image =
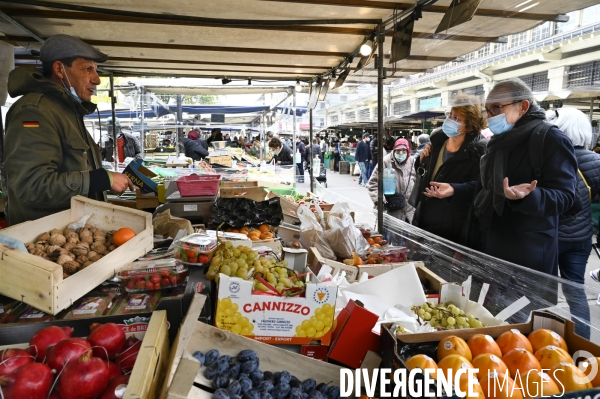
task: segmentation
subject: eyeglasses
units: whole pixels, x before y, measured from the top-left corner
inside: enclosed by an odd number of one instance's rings
[[[485,112],[490,115],[495,116],[499,115],[501,111],[501,109],[507,106],[517,104],[521,102],[521,100],[519,100],[508,104],[500,105],[496,105],[489,108],[485,108]]]
[[[453,116],[451,111],[447,111],[446,110],[445,115],[447,118],[456,122],[459,123],[461,122],[461,120],[458,116],[454,115]]]

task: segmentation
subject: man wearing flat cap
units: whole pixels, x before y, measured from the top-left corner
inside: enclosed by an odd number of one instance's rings
[[[100,151],[85,127],[82,117],[96,111],[96,105],[90,102],[96,87],[100,82],[96,63],[107,61],[107,56],[79,39],[65,35],[58,35],[48,38],[41,48],[40,54],[43,70],[32,67],[20,67],[9,73],[8,92],[12,97],[22,96],[9,110],[6,117],[6,130],[4,146],[4,156],[8,187],[7,222],[11,225],[40,218],[70,208],[70,197],[81,195],[104,201],[104,192],[108,190],[118,193],[134,188],[128,177],[120,173],[110,172],[102,168]]]

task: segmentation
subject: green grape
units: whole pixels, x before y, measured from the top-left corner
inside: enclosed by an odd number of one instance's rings
[[[480,328],[484,325],[483,324],[481,321],[477,320],[473,320],[470,324],[472,328]]]
[[[235,262],[233,263],[229,266],[231,271],[231,274],[229,275],[235,275],[235,274],[239,268],[239,266]]]
[[[456,328],[455,325],[449,325],[446,327],[448,330],[452,330]]]
[[[284,268],[287,268],[288,267],[288,263],[287,260],[282,260],[281,263]]]
[[[430,313],[429,312],[425,312],[423,316],[423,319],[427,321],[432,319],[430,318],[432,317]]]
[[[212,258],[211,262],[211,266],[219,266],[222,262],[222,257],[220,256],[216,256]]]
[[[236,277],[242,278],[243,279],[247,279],[247,270],[245,269],[239,269],[238,271],[237,269]]]
[[[456,321],[458,325],[462,326],[466,326],[467,324],[465,317],[461,316],[459,317],[457,317]]]
[[[228,248],[228,249],[233,247],[233,245],[231,241],[226,241],[225,243],[225,247]]]
[[[451,304],[448,304],[447,308],[449,309],[447,310],[451,310],[455,307],[454,305],[450,303]]]
[[[236,261],[238,262],[236,262],[239,267],[246,266],[247,264],[245,260],[241,258]]]
[[[277,281],[274,275],[270,273],[268,273],[267,276],[267,281],[272,285],[277,283]]]
[[[475,317],[471,314],[467,314],[466,316],[469,321],[471,321],[475,319]]]
[[[281,293],[285,287],[284,286],[283,284],[277,284],[276,287],[275,287],[277,291]]]
[[[447,319],[442,319],[441,323],[442,327],[447,327],[448,325],[448,323]]]
[[[294,284],[295,287],[302,288],[304,287],[304,282],[300,281],[296,281]]]
[[[206,275],[206,277],[208,280],[212,280],[215,279],[216,275],[217,275],[217,271],[216,270],[214,271],[209,270]]]
[[[239,249],[238,248],[234,248],[232,251],[232,255],[237,258],[238,257],[239,257],[241,253]]]
[[[452,308],[452,313],[454,316],[458,316],[461,312],[461,310],[459,308],[455,307]]]
[[[228,276],[232,275],[231,274],[231,268],[227,265],[225,265],[221,267],[220,272]]]
[[[246,261],[248,257],[247,258],[247,254],[243,253],[242,253],[239,258],[240,259],[244,259],[242,260]]]
[[[447,320],[448,325],[451,326],[455,324],[456,322],[455,318],[453,317],[448,317]]]
[[[435,315],[435,318],[438,320],[442,320],[444,317],[442,313],[437,313],[439,314]]]
[[[425,314],[425,310],[422,308],[418,310],[418,314],[419,316],[423,316]]]
[[[433,308],[435,309],[432,309],[431,313],[434,315],[435,315],[439,314],[439,310],[437,308]]]
[[[430,327],[437,327],[438,325],[438,324],[437,320],[433,319],[428,323],[432,326]]]
[[[430,312],[432,309],[426,304],[422,306],[424,307],[423,308],[426,312]]]

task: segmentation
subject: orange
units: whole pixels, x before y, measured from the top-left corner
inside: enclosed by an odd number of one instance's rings
[[[261,233],[265,233],[270,232],[270,229],[268,225],[266,224],[261,224],[258,229]]]
[[[489,353],[485,353],[477,356],[472,360],[472,364],[474,368],[479,369],[477,376],[480,378],[487,375],[490,372],[495,371],[502,374],[507,374],[510,378],[510,372],[508,368],[501,358],[493,354]]]
[[[455,354],[461,355],[465,358],[470,362],[473,357],[470,349],[466,342],[462,338],[455,336],[448,336],[441,340],[438,345],[437,350],[437,356],[438,362],[448,355]]]
[[[252,237],[256,237],[257,240],[260,237],[261,233],[259,230],[253,230],[248,233],[248,237],[252,239]]]
[[[422,354],[418,354],[411,357],[405,362],[406,367],[411,370],[418,368],[424,371],[426,370],[432,374],[432,377],[435,377],[437,368],[438,368],[436,363],[431,357]]]
[[[526,398],[545,397],[561,394],[562,392],[562,388],[558,386],[556,382],[545,372],[534,370],[527,374],[521,376],[523,394]]]
[[[590,381],[593,387],[600,387],[600,357],[592,357],[580,362],[579,367],[585,374],[589,378],[590,374],[596,369],[595,377]]]
[[[567,352],[563,349],[552,345],[549,345],[536,351],[534,355],[540,363],[542,369],[551,369],[553,366],[562,361],[574,364],[573,360]]]
[[[367,241],[369,244],[370,245],[374,245],[375,243],[375,242],[372,238],[368,238]]]
[[[481,354],[487,353],[496,355],[498,357],[502,358],[502,353],[498,345],[490,335],[482,334],[474,334],[467,342],[468,347],[471,351],[473,358]]]
[[[260,235],[260,239],[264,240],[269,238],[273,238],[273,234],[269,232],[265,232]]]
[[[571,392],[579,390],[592,388],[592,385],[585,373],[575,366],[574,364],[566,362],[560,362],[552,367],[552,369],[549,373],[551,377],[555,380],[557,384],[563,386],[565,392]],[[558,387],[562,390],[562,388]]]
[[[118,247],[122,245],[134,237],[135,237],[136,234],[132,229],[128,228],[121,228],[115,232],[112,238],[112,241],[114,245]]]
[[[537,329],[532,332],[528,335],[528,339],[532,345],[534,354],[538,350],[549,345],[553,345],[561,348],[568,352],[567,346],[563,338],[557,333],[551,330],[547,329]]]
[[[498,337],[496,341],[503,355],[507,354],[507,353],[516,348],[524,348],[533,354],[533,349],[531,344],[527,338],[520,331],[515,329],[510,330],[505,332]]]
[[[485,376],[480,380],[480,384],[487,399],[503,399],[508,398],[519,399],[523,399],[522,390],[518,388],[513,380],[507,375],[493,372]]]
[[[232,228],[231,233],[239,233],[241,232],[237,229],[233,229]]]
[[[522,348],[516,348],[504,355],[502,359],[508,368],[515,381],[521,386],[523,386],[519,381],[520,378],[524,379],[527,373],[531,370],[541,370],[541,366],[539,362],[532,353]]]
[[[443,359],[438,361],[438,369],[441,369],[445,377],[448,378],[449,373],[448,372],[450,369],[452,372],[452,380],[454,380],[454,377],[459,369],[469,369],[473,368],[473,367],[469,360],[462,356],[457,354],[451,354],[444,357]]]
[[[240,234],[243,234],[247,236],[248,235],[248,231],[246,230],[240,230]]]

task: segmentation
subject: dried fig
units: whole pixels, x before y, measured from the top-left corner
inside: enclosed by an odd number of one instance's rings
[[[63,265],[68,262],[71,262],[75,260],[71,257],[65,254],[59,256],[56,262],[57,263],[62,266]]]
[[[73,274],[80,270],[80,264],[74,261],[70,261],[63,264],[63,269],[66,273]]]
[[[102,243],[98,242],[94,242],[90,247],[90,249],[100,254],[104,254],[108,251],[107,250],[106,246]]]
[[[66,242],[66,237],[61,233],[57,233],[59,234],[51,234],[50,237],[50,244],[54,245],[63,246]]]

